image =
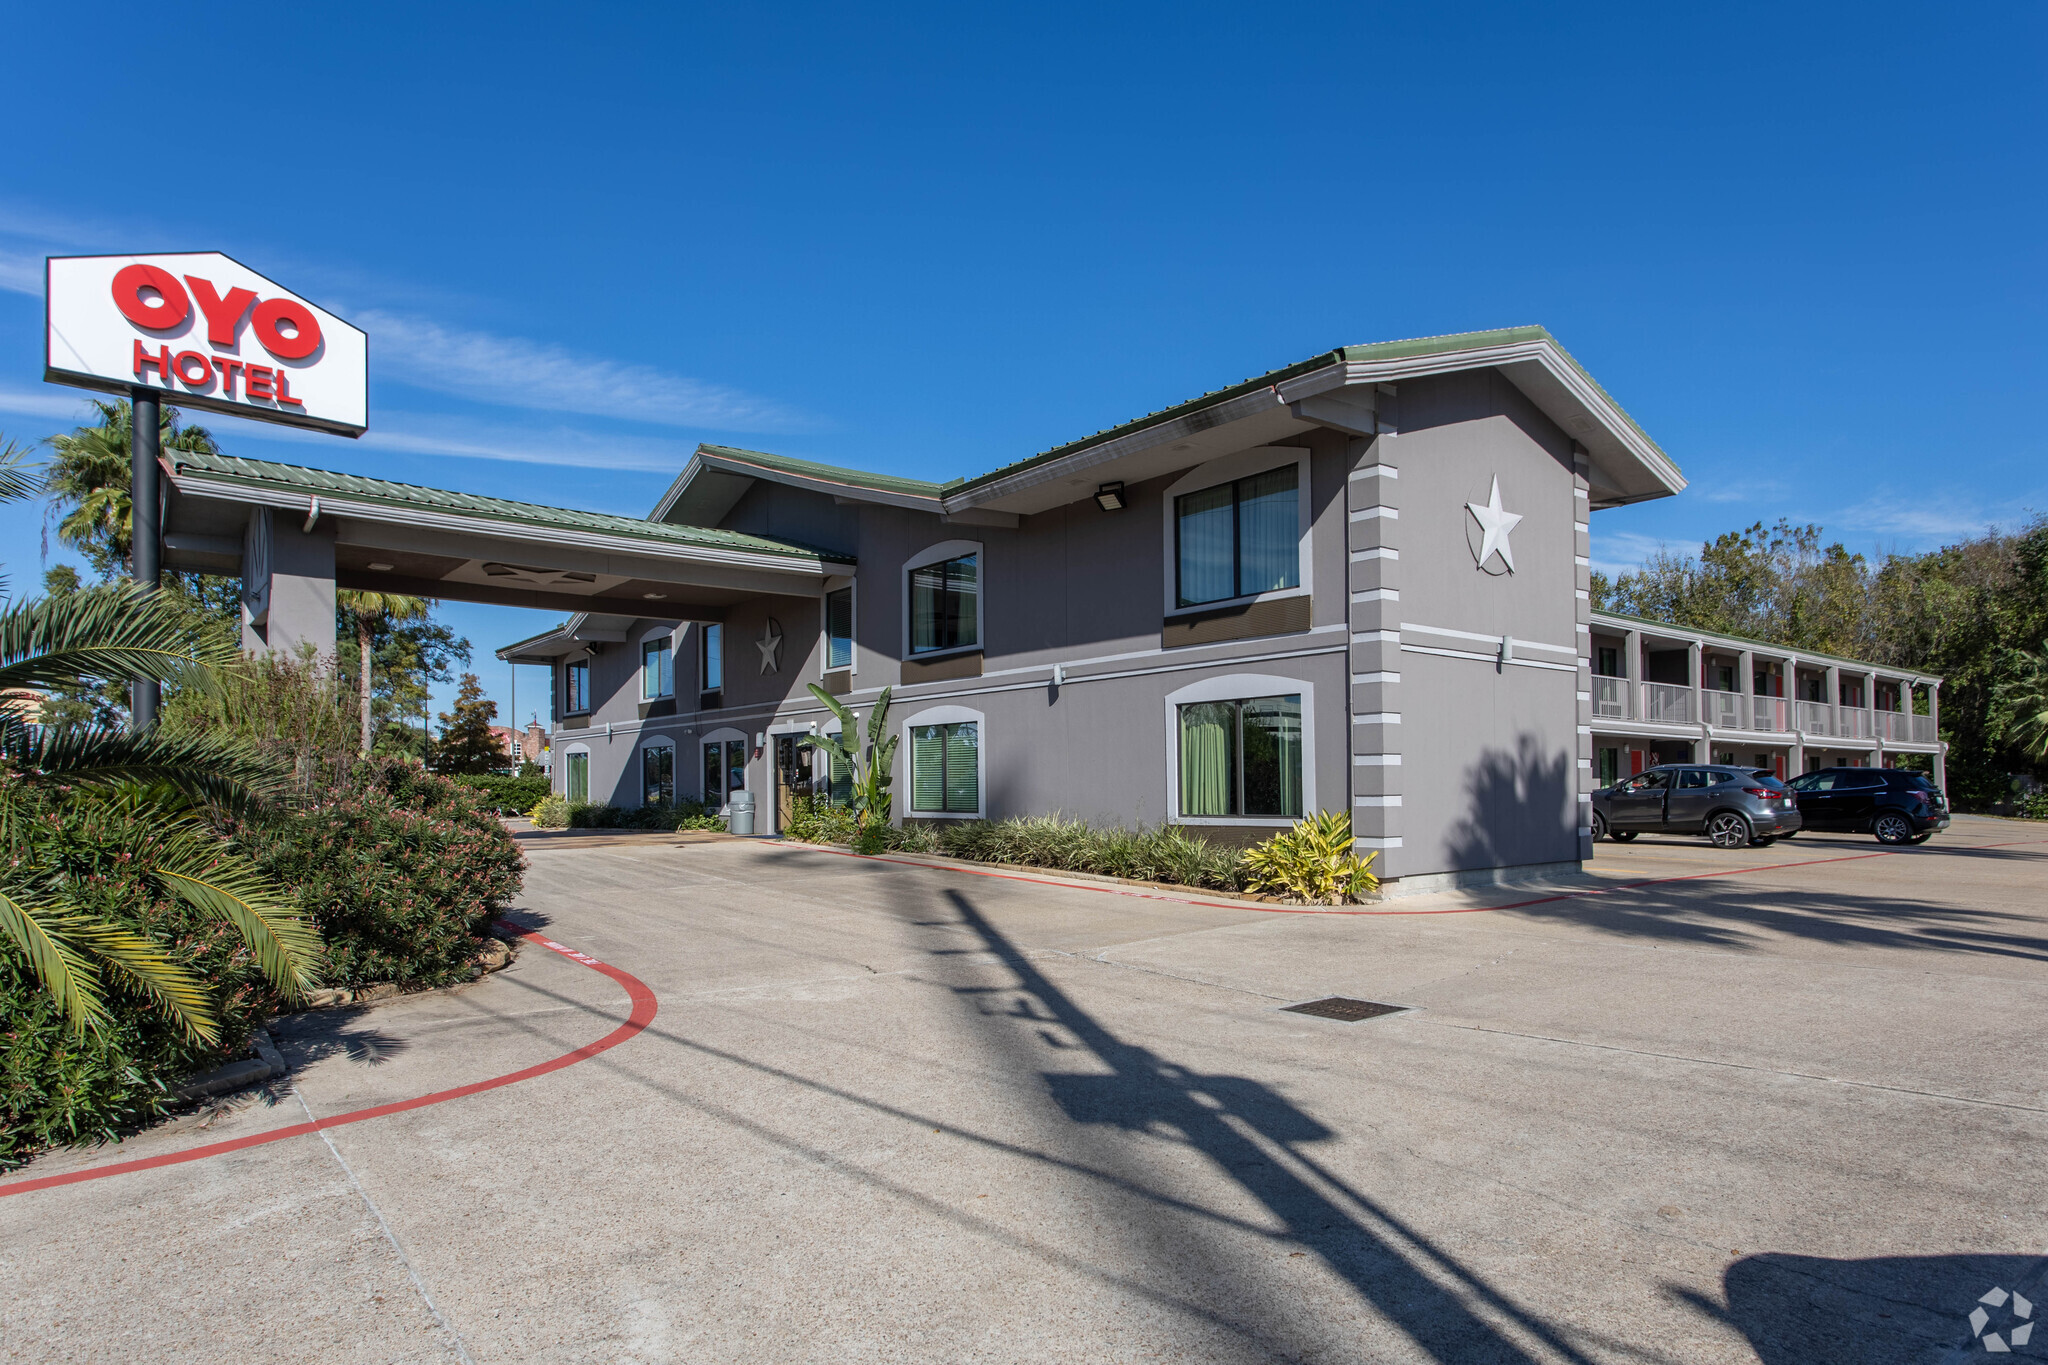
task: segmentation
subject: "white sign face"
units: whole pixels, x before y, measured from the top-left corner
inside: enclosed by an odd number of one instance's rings
[[[156,389],[178,405],[359,437],[367,427],[367,337],[362,331],[220,253],[178,253],[140,256],[52,257],[47,259],[45,380],[124,394],[137,387]]]

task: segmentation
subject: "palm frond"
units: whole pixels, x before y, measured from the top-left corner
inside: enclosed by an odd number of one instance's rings
[[[38,472],[24,466],[29,452],[10,441],[0,447],[0,501],[20,501],[35,497],[42,491],[43,481]]]
[[[66,931],[77,929],[81,917],[28,903],[5,891],[0,891],[0,929],[11,939],[54,1002],[64,1011],[75,1033],[98,1028],[108,1017],[97,974],[89,961],[67,940]]]
[[[104,727],[52,729],[25,725],[16,715],[0,715],[0,754],[24,773],[100,788],[131,785],[169,788],[189,801],[213,806],[231,814],[245,813],[256,801],[281,793],[289,779],[276,763],[233,735],[155,731],[133,734]]]
[[[161,946],[147,936],[111,920],[80,915],[65,922],[65,934],[74,943],[90,949],[113,975],[126,981],[182,1029],[192,1042],[218,1044],[220,1031],[205,981],[170,959]]]
[[[203,913],[234,924],[265,974],[286,1000],[297,1001],[316,984],[324,947],[316,929],[293,910],[285,898],[254,865],[205,838],[196,825],[182,822],[168,830],[152,873],[174,893]]]
[[[238,654],[233,640],[215,639],[195,644],[185,639],[187,622],[174,604],[148,591],[119,583],[98,585],[58,597],[35,599],[0,611],[0,691],[23,689],[45,690],[75,685],[82,676],[122,681],[166,680],[211,691],[215,685],[208,669],[230,663]]]

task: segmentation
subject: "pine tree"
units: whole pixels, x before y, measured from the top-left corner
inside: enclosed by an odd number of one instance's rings
[[[478,774],[498,771],[507,766],[508,756],[490,728],[497,713],[495,703],[485,698],[477,674],[464,673],[452,712],[440,713],[441,733],[435,744],[433,766],[440,772]]]

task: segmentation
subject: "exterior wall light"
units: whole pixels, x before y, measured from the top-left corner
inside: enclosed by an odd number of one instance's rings
[[[1123,492],[1124,486],[1121,481],[1102,483],[1094,496],[1097,503],[1105,511],[1114,511],[1123,510],[1126,505]]]

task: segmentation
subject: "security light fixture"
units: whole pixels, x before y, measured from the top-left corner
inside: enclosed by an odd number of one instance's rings
[[[647,592],[643,594],[644,600],[657,601],[666,599],[667,594],[655,592]]]
[[[1123,493],[1124,486],[1121,481],[1104,483],[1099,486],[1094,498],[1103,511],[1114,511],[1123,510],[1126,504]]]
[[[394,566],[388,563],[372,562],[367,565],[369,570],[379,572],[388,572],[392,570]]]

